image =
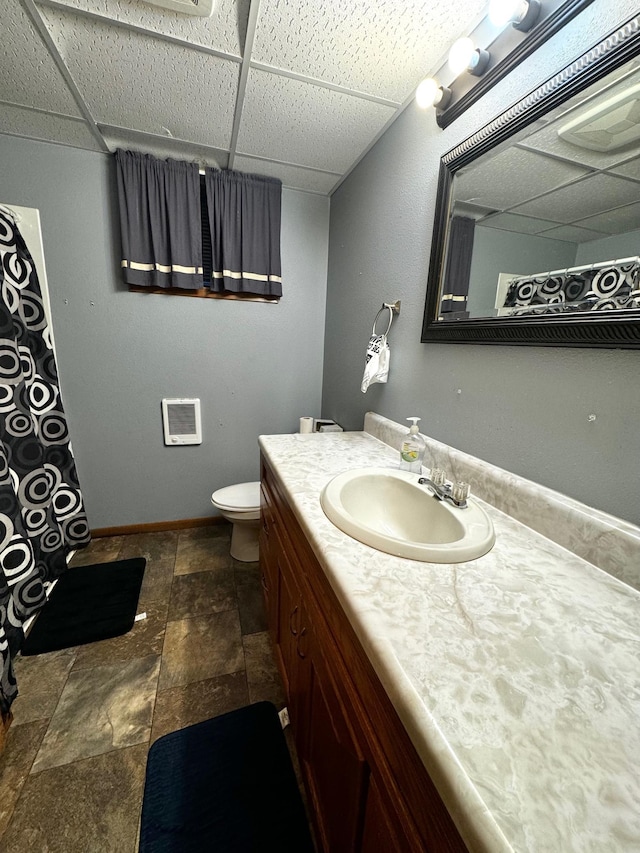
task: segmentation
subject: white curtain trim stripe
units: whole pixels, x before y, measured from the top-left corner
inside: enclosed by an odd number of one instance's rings
[[[149,271],[153,270],[168,274],[172,272],[187,274],[203,274],[203,267],[176,265],[165,265],[157,263],[140,263],[123,259],[120,264],[124,268],[129,268],[134,270]]]
[[[212,271],[212,277],[214,278],[221,279],[226,277],[239,280],[244,279],[260,281],[266,281],[281,282],[282,280],[281,276],[275,275],[264,275],[255,273],[230,271],[226,269],[222,271]]]

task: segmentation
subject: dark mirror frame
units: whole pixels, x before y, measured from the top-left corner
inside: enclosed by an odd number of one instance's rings
[[[620,67],[640,53],[640,16],[635,16],[557,74],[441,158],[433,235],[422,336],[422,342],[619,348],[640,348],[640,310],[605,311],[594,317],[594,312],[526,316],[438,321],[442,274],[447,250],[448,218],[453,178],[456,172],[598,80]]]

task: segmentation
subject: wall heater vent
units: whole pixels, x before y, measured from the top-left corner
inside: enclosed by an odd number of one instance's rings
[[[166,445],[178,445],[201,444],[202,440],[200,399],[164,398],[162,402],[162,409],[164,432],[164,440]]]

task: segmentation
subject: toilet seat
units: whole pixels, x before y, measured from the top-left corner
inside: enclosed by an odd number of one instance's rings
[[[214,492],[211,497],[211,502],[220,512],[223,518],[232,523],[232,530],[230,548],[230,557],[243,562],[256,562],[259,558],[259,549],[258,534],[260,515],[260,481],[243,483],[222,488]]]
[[[214,492],[211,497],[211,501],[213,505],[222,510],[226,510],[230,512],[255,512],[260,510],[260,481],[242,483],[225,487]]]

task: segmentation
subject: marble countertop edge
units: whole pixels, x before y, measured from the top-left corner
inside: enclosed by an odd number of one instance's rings
[[[376,635],[343,587],[323,546],[322,527],[317,525],[317,520],[309,517],[308,509],[297,492],[291,490],[278,473],[279,462],[269,451],[268,443],[261,440],[272,436],[260,436],[260,445],[275,473],[288,501],[352,626],[424,765],[468,848],[471,853],[513,853],[513,849],[491,815],[490,811],[460,763],[433,716],[426,706],[395,656],[391,644],[385,639]],[[335,530],[336,535],[343,536],[347,547],[369,551],[369,547],[352,539],[341,531]],[[365,433],[358,433],[379,443],[388,450],[384,443]],[[333,528],[330,521],[322,514],[324,521]]]
[[[462,564],[422,564],[378,552],[342,533],[326,517],[317,498],[325,484],[343,470],[368,466],[397,468],[397,452],[389,441],[368,432],[260,436],[261,446],[350,623],[471,853],[511,853],[515,850],[594,850],[606,827],[616,838],[607,849],[628,851],[630,838],[640,837],[640,822],[627,837],[625,822],[636,811],[615,798],[615,806],[590,802],[598,786],[589,770],[600,762],[640,793],[640,777],[632,762],[639,735],[629,728],[638,689],[634,650],[638,635],[636,614],[639,592],[613,574],[478,496],[474,497],[492,518],[498,536],[495,548],[482,558]],[[548,741],[563,748],[566,737],[565,783],[577,782],[575,767],[588,778],[578,785],[583,824],[577,836],[567,835],[575,828],[558,809],[551,809],[543,829],[535,827],[536,799],[547,802],[557,782],[552,758],[537,767],[537,750]],[[517,699],[520,691],[535,688],[513,733],[520,740],[512,762],[510,741],[501,742],[504,726],[511,726],[508,707],[487,706],[489,716],[476,733],[463,716],[466,701],[477,712],[473,690],[483,692],[488,677],[492,703],[499,699],[495,682]],[[456,679],[456,662],[445,652],[450,630],[461,655],[470,655],[480,642],[487,643],[493,669],[461,667]],[[539,702],[536,679],[547,666],[528,654],[556,655],[563,676],[581,678],[574,684],[557,678],[558,670],[549,669],[549,696]],[[587,723],[566,726],[568,709],[589,695]],[[603,721],[589,690],[604,690],[611,708]],[[448,710],[458,682],[463,692],[460,713]],[[589,725],[602,726],[599,743],[577,740],[589,736]],[[504,763],[487,772],[482,763],[484,752]],[[503,632],[502,616],[517,620],[504,623],[503,646],[495,646],[496,628]],[[510,653],[504,643],[518,643],[512,675]],[[530,733],[536,736],[532,747],[521,747]],[[592,815],[601,815],[602,828],[593,823]],[[575,622],[573,607],[587,622]],[[596,750],[585,765],[584,750]],[[519,601],[536,610],[522,612]],[[611,642],[621,649],[610,657]],[[427,584],[429,598],[420,597]],[[561,818],[557,829],[551,815]]]

